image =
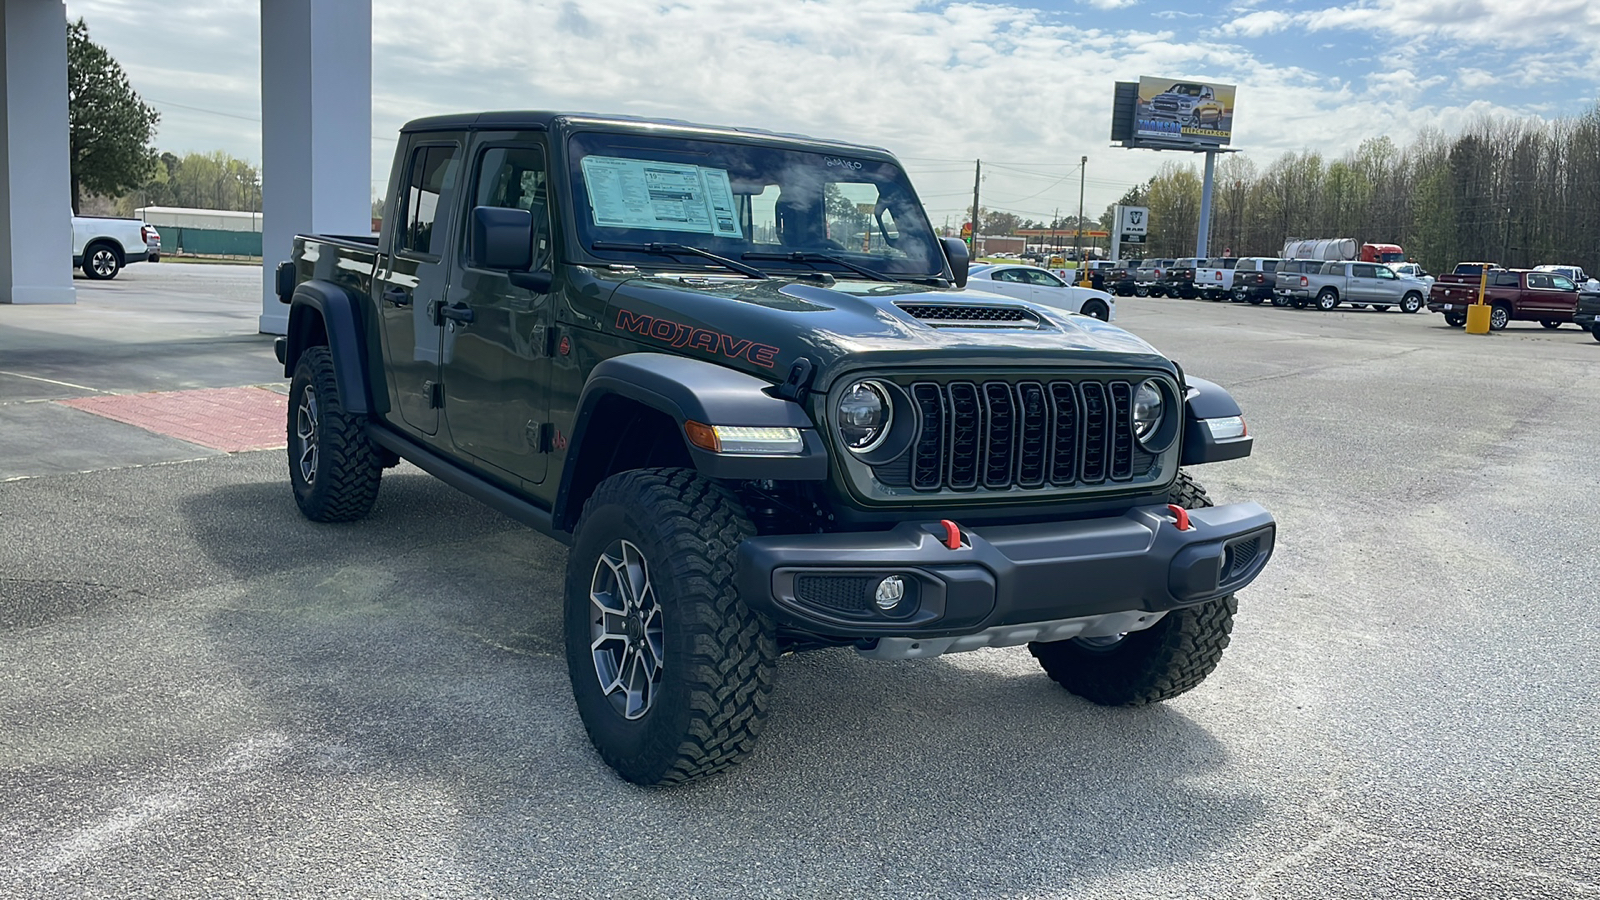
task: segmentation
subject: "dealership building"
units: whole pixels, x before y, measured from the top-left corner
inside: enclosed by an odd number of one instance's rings
[[[295,232],[366,233],[370,230],[371,106],[371,0],[260,0],[263,206],[259,219],[264,259],[288,259]],[[67,98],[66,11],[63,0],[0,0],[0,273],[0,304],[74,303]],[[272,292],[270,267],[264,267],[260,327],[266,333],[284,333],[287,313]]]

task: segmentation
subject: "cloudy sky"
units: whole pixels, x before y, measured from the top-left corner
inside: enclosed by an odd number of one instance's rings
[[[904,160],[936,224],[959,219],[970,200],[974,158],[985,160],[984,205],[1038,220],[1077,211],[1080,158],[1087,155],[1085,213],[1092,216],[1179,154],[1114,149],[1108,139],[1112,84],[1145,75],[1202,79],[1239,85],[1233,144],[1262,166],[1286,151],[1314,149],[1336,156],[1370,136],[1387,134],[1403,144],[1425,126],[1452,132],[1483,114],[1549,117],[1577,115],[1594,106],[1600,76],[1600,2],[1578,0],[1246,0],[1214,4],[1140,0],[585,0],[373,0],[373,190],[382,192],[399,124],[415,116],[476,109],[533,108],[629,113],[798,132],[886,146]],[[179,153],[220,149],[259,162],[259,0],[67,0],[67,8],[125,66],[136,89],[162,112],[157,147]]]

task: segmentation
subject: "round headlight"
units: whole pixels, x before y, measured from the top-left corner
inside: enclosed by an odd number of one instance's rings
[[[1164,413],[1164,401],[1163,392],[1154,380],[1146,380],[1139,385],[1134,394],[1132,404],[1132,414],[1134,434],[1142,444],[1153,436],[1159,429]]]
[[[892,418],[892,405],[886,388],[877,381],[861,381],[848,386],[839,398],[836,409],[836,419],[839,435],[846,447],[857,453],[868,453],[881,445],[888,433]]]

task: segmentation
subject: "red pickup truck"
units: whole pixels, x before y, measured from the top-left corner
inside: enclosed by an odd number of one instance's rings
[[[1491,306],[1490,325],[1491,330],[1502,330],[1512,321],[1537,321],[1546,328],[1558,328],[1563,323],[1572,321],[1577,302],[1577,287],[1570,279],[1548,272],[1495,268],[1488,271],[1484,302]],[[1427,304],[1430,311],[1444,313],[1447,325],[1458,326],[1465,324],[1467,306],[1477,301],[1481,276],[1477,274],[1445,274],[1438,277],[1431,287]]]

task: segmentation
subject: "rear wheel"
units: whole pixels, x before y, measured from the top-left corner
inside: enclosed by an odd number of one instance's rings
[[[1466,316],[1465,312],[1445,312],[1444,317],[1447,326],[1454,327],[1460,327],[1465,324]]]
[[[1149,296],[1151,292],[1147,286],[1136,286],[1133,290],[1134,295],[1138,297],[1145,297]]]
[[[1333,311],[1340,303],[1337,292],[1332,287],[1322,289],[1317,296],[1316,300],[1316,304],[1319,309],[1323,311]]]
[[[1591,335],[1594,337],[1596,341],[1600,341],[1600,322],[1596,322],[1598,323],[1592,327],[1590,331]]]
[[[766,717],[777,653],[773,627],[744,604],[734,583],[736,546],[756,531],[740,503],[725,487],[687,469],[642,469],[622,473],[602,481],[585,505],[568,561],[564,629],[568,670],[579,714],[599,755],[624,779],[644,786],[682,782],[728,769],[751,751]]]
[[[1110,317],[1110,313],[1107,304],[1100,300],[1096,299],[1091,299],[1085,303],[1081,309],[1082,314],[1088,316],[1104,321],[1109,321]]]
[[[1229,643],[1237,601],[1232,594],[1214,601],[1169,612],[1150,629],[1118,635],[1073,638],[1065,641],[1029,643],[1030,650],[1050,678],[1069,691],[1094,703],[1110,706],[1139,706],[1176,697],[1198,685],[1215,669]],[[1180,473],[1168,500],[1187,509],[1212,505],[1203,488],[1185,473]]]
[[[1545,319],[1540,321],[1540,323],[1544,328],[1553,330],[1560,328],[1562,323],[1556,320]]]
[[[346,412],[339,393],[339,383],[333,378],[333,358],[326,347],[308,347],[294,367],[294,379],[289,382],[289,483],[294,489],[294,499],[303,515],[314,522],[352,522],[367,515],[378,498],[378,484],[383,475],[383,462],[367,437],[365,418]]]
[[[1494,304],[1490,313],[1490,329],[1496,331],[1505,329],[1511,320],[1511,308],[1505,304]]]
[[[114,247],[103,242],[90,245],[85,252],[82,264],[82,270],[88,278],[95,280],[108,280],[114,278],[123,266],[123,259]]]

